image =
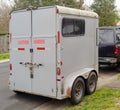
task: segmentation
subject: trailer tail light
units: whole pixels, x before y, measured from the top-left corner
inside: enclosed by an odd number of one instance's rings
[[[45,50],[45,48],[43,47],[38,47],[37,50]]]
[[[10,70],[12,70],[12,64],[10,64]]]
[[[19,51],[24,51],[26,49],[24,48],[18,48]]]
[[[12,70],[12,64],[10,64],[10,71],[13,71]],[[10,72],[10,76],[12,76],[12,73]]]
[[[59,12],[58,7],[56,10],[56,14],[60,13]]]
[[[119,47],[117,46],[115,46],[115,52],[114,52],[117,57],[119,54]]]
[[[58,43],[60,43],[60,32],[58,30]]]
[[[61,70],[58,66],[57,70],[57,74],[60,75],[61,74]]]

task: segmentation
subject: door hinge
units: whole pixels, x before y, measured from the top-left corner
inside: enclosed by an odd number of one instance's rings
[[[33,49],[31,47],[30,52],[31,53],[33,53]]]

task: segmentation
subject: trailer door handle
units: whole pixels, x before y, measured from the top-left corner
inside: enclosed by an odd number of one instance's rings
[[[18,63],[21,64],[23,64],[23,62]]]
[[[39,64],[39,66],[43,66],[43,64]]]

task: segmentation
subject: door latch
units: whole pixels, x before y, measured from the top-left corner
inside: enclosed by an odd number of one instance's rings
[[[30,52],[31,53],[33,53],[33,49],[31,47]]]

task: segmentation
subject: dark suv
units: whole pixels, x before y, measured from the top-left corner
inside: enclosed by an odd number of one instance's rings
[[[99,31],[99,64],[101,65],[105,65],[118,66],[120,69],[120,27],[100,27],[98,33]]]

